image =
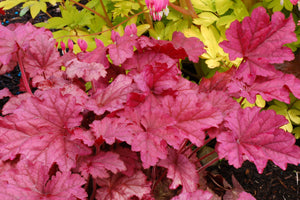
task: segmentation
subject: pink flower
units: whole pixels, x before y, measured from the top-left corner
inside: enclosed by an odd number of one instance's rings
[[[164,13],[167,16],[169,12],[168,8],[169,0],[145,0],[146,4],[150,11],[150,15],[152,15],[153,19],[153,20],[157,20],[160,21]]]

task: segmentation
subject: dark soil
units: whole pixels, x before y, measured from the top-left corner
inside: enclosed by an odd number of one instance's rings
[[[253,195],[257,200],[300,200],[300,166],[288,165],[287,170],[283,171],[271,162],[270,161],[262,174],[258,174],[255,165],[249,162],[245,162],[241,168],[237,169],[229,165],[226,161],[222,160],[218,164],[207,169],[212,174],[216,175],[219,174],[226,179],[228,183],[232,184],[231,178],[233,174],[245,190]],[[24,23],[28,22],[35,23],[42,22],[50,18],[45,13],[41,13],[33,20],[32,20],[29,12],[22,17],[19,16],[20,6],[18,6],[10,10],[6,11],[6,15],[0,15],[0,22],[5,26],[11,23]],[[15,95],[20,94],[18,85],[20,78],[20,73],[17,66],[15,70],[0,77],[0,89],[6,87]],[[213,190],[218,191],[222,194],[226,191],[218,181],[217,178],[208,178],[209,185]],[[51,16],[59,16],[59,10],[55,7],[49,5],[48,12]],[[194,72],[189,68],[183,69],[189,77],[197,77]],[[0,100],[0,111],[4,104],[9,100],[6,98]],[[299,66],[298,64],[292,68],[299,77]],[[300,145],[299,139],[296,144]],[[285,67],[280,66],[281,70]]]

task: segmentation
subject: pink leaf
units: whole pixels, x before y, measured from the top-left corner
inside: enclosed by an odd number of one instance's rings
[[[211,103],[204,98],[207,98],[206,94],[203,93],[199,94],[184,94],[180,93],[175,99],[171,96],[166,96],[163,100],[163,104],[165,108],[169,111],[169,115],[174,117],[176,119],[177,123],[173,126],[181,136],[186,138],[198,146],[200,146],[203,144],[205,136],[204,130],[213,127],[217,127],[222,122],[223,118],[222,113],[215,108]]]
[[[122,116],[133,123],[130,128],[132,133],[132,151],[141,152],[141,159],[143,162],[143,167],[147,168],[156,164],[159,159],[165,159],[167,155],[167,144],[179,146],[179,145],[183,139],[178,136],[172,132],[168,132],[167,127],[175,124],[175,120],[171,117],[166,114],[163,109],[157,101],[154,96],[149,96],[144,103],[134,108],[125,110]]]
[[[25,54],[24,63],[25,70],[30,74],[30,77],[33,77],[37,75],[45,75],[49,76],[50,75],[56,71],[60,70],[61,63],[60,61],[60,57],[58,52],[54,45],[55,45],[55,41],[53,38],[49,38],[48,35],[42,34],[41,35],[37,35],[33,41],[31,42],[29,47]]]
[[[107,48],[102,44],[98,44],[97,48],[90,52],[81,52],[77,54],[78,60],[82,62],[89,63],[98,63],[103,65],[105,69],[109,68],[110,66],[110,64],[107,58],[106,54]],[[99,41],[101,41],[100,39]]]
[[[269,101],[276,99],[283,102],[287,103],[291,102],[290,101],[289,95],[291,91],[300,97],[299,93],[300,85],[300,80],[297,80],[293,75],[285,74],[279,71],[275,71],[277,72],[272,76],[267,77],[257,76],[252,84],[250,85],[238,79],[233,80],[232,82],[228,83],[228,92],[233,96],[238,98],[242,96],[246,98],[250,103],[254,103],[256,99],[257,94],[261,95],[264,100]]]
[[[230,164],[237,168],[241,167],[243,161],[248,160],[254,162],[257,168],[259,173],[262,173],[266,165],[268,160],[272,160],[278,166],[285,170],[287,163],[289,163],[297,165],[300,160],[300,148],[294,145],[295,141],[295,136],[278,128],[287,123],[287,121],[284,116],[278,115],[274,111],[270,110],[260,111],[261,110],[255,107],[253,108],[240,109],[237,111],[232,113],[227,117],[225,125],[228,129],[217,136],[218,145],[216,149],[220,158],[226,158]]]
[[[136,41],[136,37],[132,37],[127,35],[125,35],[121,37],[117,37],[115,43],[108,46],[110,58],[112,59],[114,65],[118,65],[117,66],[121,64],[128,58],[132,57],[134,53],[133,50],[133,46],[135,45]]]
[[[133,136],[129,126],[127,125],[131,122],[129,121],[128,121],[123,118],[111,118],[107,117],[99,121],[100,120],[95,120],[90,126],[96,137],[98,138],[102,136],[105,141],[109,144],[113,144],[114,143],[116,139],[123,141],[125,141],[129,144],[133,143],[132,142]]]
[[[97,179],[97,183],[101,188],[97,190],[96,200],[126,200],[130,199],[134,195],[140,198],[142,198],[144,194],[149,194],[151,190],[150,185],[146,180],[147,178],[141,171],[137,171],[133,176],[128,177],[119,173],[120,174],[113,175],[109,178],[105,179]]]
[[[133,90],[132,85],[132,79],[127,76],[123,75],[119,75],[106,89],[101,89],[97,91],[95,95],[87,102],[86,107],[88,109],[94,111],[96,114],[100,115],[104,113],[105,111],[109,111],[111,112],[124,108],[124,104],[126,103],[127,99],[127,95]]]
[[[179,32],[174,32],[172,38],[172,43],[173,43],[175,48],[183,48],[188,56],[189,60],[195,62],[196,64],[199,60],[199,56],[200,56],[207,51],[204,50],[204,45],[198,38],[194,37],[186,38],[183,33]]]
[[[49,168],[45,166],[38,162],[33,164],[29,161],[24,161],[20,163],[19,162],[17,170],[12,170],[8,171],[0,177],[0,182],[3,181],[7,183],[7,185],[1,189],[0,194],[1,199],[22,199],[25,197],[28,199],[37,200],[42,199],[57,200],[61,199],[76,200],[77,198],[82,199],[86,198],[87,194],[81,186],[86,183],[80,175],[76,174],[72,174],[69,172],[57,172],[56,175],[50,178],[48,174]]]
[[[86,82],[95,80],[96,81],[101,77],[105,77],[107,73],[103,65],[99,63],[91,63],[81,62],[76,59],[73,59],[66,63],[66,68],[67,66],[66,73],[69,78],[76,78],[74,77],[83,78]]]
[[[120,171],[124,171],[127,169],[126,168],[123,161],[119,159],[119,155],[115,153],[111,152],[99,152],[98,154],[94,156],[84,157],[82,161],[80,162],[80,166],[79,170],[80,170],[83,177],[87,179],[90,173],[94,178],[108,178],[109,176],[108,170],[115,174]]]
[[[250,194],[244,191],[240,193],[238,199],[236,200],[255,200],[255,198]]]
[[[80,125],[82,118],[80,114],[82,110],[82,106],[76,104],[76,98],[70,95],[62,96],[59,90],[49,90],[45,92],[40,92],[40,97],[31,97],[24,101],[15,111],[13,115],[9,115],[2,119],[0,119],[0,134],[2,138],[0,141],[0,155],[3,160],[12,159],[18,153],[22,154],[28,159],[32,161],[38,161],[42,162],[49,167],[56,161],[62,171],[66,171],[75,166],[76,158],[79,155],[86,155],[91,153],[91,150],[84,145],[78,140],[73,140],[70,138],[73,128]]]
[[[8,88],[3,88],[5,89],[0,90],[0,99],[3,99],[5,97],[9,97],[13,96],[9,90]]]
[[[146,65],[143,69],[141,73],[138,73],[134,75],[133,76],[134,81],[137,83],[137,87],[141,90],[146,94],[152,92],[155,94],[161,94],[166,91],[171,90],[175,87],[178,81],[179,77],[179,73],[180,73],[176,65],[175,67],[174,65],[170,67],[166,64],[164,63],[162,64],[158,62],[154,64],[156,65]]]
[[[224,50],[225,52],[229,53],[230,59],[233,60],[240,56],[245,60],[240,66],[238,70],[238,77],[243,78],[245,82],[251,84],[254,80],[256,75],[269,76],[274,74],[274,67],[269,64],[272,63],[281,63],[286,60],[290,61],[294,59],[294,56],[291,50],[287,47],[283,47],[284,44],[293,42],[297,40],[296,36],[294,32],[295,26],[292,15],[286,20],[281,12],[275,12],[272,16],[271,23],[269,20],[269,16],[263,7],[259,7],[253,10],[251,17],[245,17],[242,23],[234,21],[226,32],[227,41],[223,41],[220,45]]]
[[[214,196],[210,192],[201,190],[197,190],[193,192],[183,192],[179,195],[172,198],[172,200],[201,200],[199,199],[204,200],[212,200],[210,199]]]
[[[15,42],[15,33],[7,28],[1,25],[0,26],[0,63],[7,65],[9,64],[13,56],[11,55],[14,53],[18,50],[17,45]]]
[[[169,149],[168,157],[166,159],[159,161],[158,166],[164,167],[168,169],[167,177],[173,180],[172,184],[170,185],[170,189],[176,189],[181,184],[183,188],[183,192],[193,192],[197,190],[197,184],[199,180],[199,176],[196,169],[196,166],[191,162],[189,160],[186,156],[182,154],[178,154],[174,149]]]
[[[132,151],[128,148],[124,148],[120,146],[118,146],[116,150],[114,152],[118,153],[120,155],[120,159],[124,162],[125,165],[127,170],[126,171],[122,171],[121,173],[129,177],[134,175],[135,172],[141,169],[141,163],[137,154],[137,153]]]

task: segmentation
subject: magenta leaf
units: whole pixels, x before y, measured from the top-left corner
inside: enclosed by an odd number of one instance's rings
[[[222,122],[223,118],[222,113],[215,108],[206,98],[208,97],[204,93],[198,94],[185,94],[181,93],[175,98],[171,96],[166,96],[163,100],[163,104],[165,108],[169,111],[169,115],[172,116],[176,119],[176,123],[173,127],[175,132],[183,137],[189,139],[193,143],[198,146],[204,145],[203,144],[205,136],[204,130],[213,127],[217,127]]]
[[[175,124],[175,120],[164,112],[164,110],[161,106],[157,101],[155,97],[149,96],[144,103],[134,108],[130,109],[126,109],[122,116],[123,117],[132,122],[131,128],[132,136],[132,143],[131,141],[132,151],[141,152],[141,159],[143,162],[143,167],[147,168],[156,164],[159,159],[165,159],[167,156],[167,144],[179,146],[183,139],[176,135],[175,133],[168,131],[168,127]]]
[[[132,151],[128,148],[124,148],[120,146],[118,146],[116,150],[114,152],[119,154],[120,156],[120,158],[124,163],[126,167],[126,171],[122,171],[121,173],[129,177],[131,176],[137,171],[141,169],[141,163],[139,160],[138,154],[137,153]]]
[[[207,51],[204,50],[204,44],[197,38],[196,37],[186,38],[183,33],[179,32],[174,32],[172,38],[172,42],[176,49],[177,48],[183,48],[185,51],[190,61],[192,61],[196,63],[199,61],[199,56],[200,56]]]
[[[119,155],[115,153],[111,152],[99,152],[98,154],[94,156],[84,157],[82,161],[80,163],[80,167],[79,169],[83,177],[87,179],[90,173],[94,178],[107,178],[110,176],[107,170],[108,170],[115,174],[120,171],[124,171],[126,170],[126,166],[124,165],[123,161],[119,159]]]
[[[209,193],[211,192],[201,190],[197,190],[193,192],[183,192],[179,195],[172,198],[172,200],[200,200],[198,199],[205,200],[211,200],[213,196],[213,194]]]
[[[13,96],[9,90],[8,88],[3,88],[5,89],[1,89],[0,92],[0,99],[3,99],[5,97],[9,97]]]
[[[18,50],[17,45],[15,41],[15,33],[7,28],[1,25],[0,26],[0,63],[5,64],[3,65],[8,65],[12,58],[14,53]],[[9,71],[7,71],[2,72],[5,73]]]
[[[237,72],[238,77],[244,79],[244,81],[250,84],[254,81],[256,75],[265,76],[269,76],[274,74],[274,67],[269,64],[272,63],[282,63],[286,60],[290,61],[294,59],[294,56],[291,50],[287,47],[283,47],[283,45],[297,40],[296,36],[294,32],[295,26],[292,15],[286,19],[284,18],[284,14],[280,12],[275,12],[272,16],[271,22],[269,20],[269,16],[263,7],[259,7],[254,9],[250,17],[245,17],[242,23],[235,21],[231,23],[230,27],[226,32],[226,36],[228,40],[220,43],[225,52],[229,53],[230,59],[233,60],[239,57],[243,58],[244,62],[240,66]]]
[[[75,167],[76,157],[79,155],[87,155],[91,153],[91,150],[86,146],[82,144],[80,140],[71,140],[72,129],[80,125],[82,118],[80,114],[82,107],[76,103],[76,98],[70,95],[62,96],[59,90],[55,90],[49,90],[44,92],[40,92],[40,97],[31,97],[23,101],[21,105],[14,112],[14,114],[6,116],[5,118],[0,118],[0,134],[2,139],[0,141],[0,156],[2,160],[13,159],[17,153],[23,154],[28,159],[32,161],[39,161],[50,167],[54,161],[59,165],[60,170],[65,171]]]
[[[150,185],[146,180],[147,177],[140,171],[138,171],[132,176],[128,177],[122,174],[116,174],[106,179],[97,179],[97,183],[101,188],[97,190],[96,200],[127,200],[134,196],[138,196],[141,200],[144,194],[149,194],[151,190]]]
[[[60,70],[61,63],[59,54],[56,48],[55,47],[55,41],[53,38],[49,38],[48,35],[42,34],[40,35],[36,35],[34,40],[30,43],[30,45],[26,52],[24,60],[24,63],[25,71],[30,74],[30,77],[35,77],[36,75],[40,75],[49,76],[56,71]]]
[[[266,165],[268,160],[272,160],[276,165],[285,170],[287,163],[289,163],[297,165],[300,160],[300,148],[294,144],[295,142],[295,137],[291,134],[280,129],[281,126],[287,123],[287,121],[284,116],[278,115],[272,110],[260,111],[258,107],[253,108],[240,109],[237,111],[232,113],[227,117],[225,125],[228,129],[227,131],[223,131],[220,135],[217,135],[217,139],[218,145],[216,149],[220,158],[226,158],[230,164],[237,168],[241,167],[243,161],[248,160],[254,162],[257,168],[259,173],[262,173]]]
[[[191,162],[189,160],[186,156],[182,154],[178,154],[175,149],[169,149],[168,156],[166,159],[162,160],[159,161],[157,165],[168,169],[167,177],[173,180],[172,184],[170,185],[170,189],[176,189],[181,184],[183,188],[183,192],[193,192],[197,190],[197,185],[199,180],[199,176],[196,169],[196,166]]]
[[[136,41],[136,37],[132,37],[129,35],[125,35],[121,37],[116,37],[116,42],[108,46],[110,58],[112,59],[114,65],[118,65],[117,66],[123,63],[127,58],[131,58],[132,57],[134,53],[133,50],[133,46],[135,45]]]
[[[104,113],[105,111],[109,111],[111,112],[124,108],[124,104],[126,103],[127,99],[127,95],[133,90],[132,85],[132,80],[130,77],[120,74],[107,88],[103,89],[98,89],[95,95],[93,95],[87,103],[86,108],[93,111],[97,114],[100,115]]]
[[[257,94],[261,95],[264,100],[269,101],[275,99],[289,104],[290,100],[289,96],[291,91],[296,94],[294,95],[300,97],[299,88],[300,90],[300,80],[295,78],[293,75],[285,74],[279,71],[275,71],[277,72],[272,76],[267,77],[257,76],[254,81],[251,85],[237,79],[233,80],[232,82],[228,83],[228,92],[233,96],[238,98],[242,96],[246,98],[251,103],[255,103],[256,97]]]
[[[125,141],[129,144],[133,143],[132,142],[133,137],[132,132],[129,125],[127,125],[131,122],[126,120],[123,118],[111,118],[107,117],[99,121],[100,120],[95,120],[90,126],[96,137],[97,138],[102,137],[108,144],[112,144],[114,143],[116,139],[123,141]]]
[[[89,63],[78,61],[77,59],[73,59],[66,63],[67,68],[66,70],[66,74],[67,74],[69,78],[76,78],[74,77],[82,78],[86,81],[88,82],[89,81],[97,80],[101,77],[105,77],[107,73],[103,65],[99,63]]]
[[[51,177],[50,178],[48,174],[49,168],[45,166],[38,162],[34,164],[26,160],[21,162],[17,164],[17,169],[12,169],[4,173],[0,177],[0,183],[3,182],[8,184],[1,188],[0,195],[1,199],[24,199],[25,196],[27,200],[28,199],[36,200],[40,199],[59,200],[69,199],[70,200],[83,199],[87,197],[87,193],[85,191],[81,186],[85,184],[85,180],[81,176],[77,174],[71,174],[71,172],[56,172],[56,175]]]
[[[179,76],[180,72],[177,67],[177,66],[174,65],[170,67],[165,63],[160,63],[158,62],[153,65],[146,65],[140,73],[133,75],[133,78],[139,89],[146,94],[152,92],[155,94],[161,94],[166,91],[171,90],[175,87],[178,81]]]
[[[238,199],[236,200],[255,200],[255,199],[251,194],[244,191],[240,193]]]

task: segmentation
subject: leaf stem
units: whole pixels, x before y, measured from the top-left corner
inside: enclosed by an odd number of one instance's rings
[[[198,173],[204,170],[208,167],[212,165],[214,163],[220,159],[217,157],[215,158],[209,162],[205,165],[201,167],[197,170]]]
[[[196,163],[202,160],[215,153],[217,151],[214,151],[216,150],[212,151],[209,153],[201,157],[194,162],[195,163]]]
[[[193,4],[192,6],[191,0],[185,0],[187,6],[189,11],[191,12],[191,16],[194,18],[198,18],[198,16],[194,9]]]
[[[181,7],[170,2],[169,5],[171,7],[175,10],[185,15],[190,16],[193,18],[198,18],[197,14],[192,12],[193,11],[187,10]]]
[[[33,96],[34,96],[29,85],[28,79],[27,79],[23,63],[21,57],[19,53],[19,52],[18,50],[17,54],[19,66],[21,73],[22,79],[27,92],[31,94]]]
[[[112,24],[110,20],[103,16],[99,13],[92,9],[80,3],[73,0],[69,0],[72,2],[90,11],[100,17],[104,20],[105,20],[108,25],[111,26],[112,26]]]
[[[114,25],[110,22],[112,21],[110,20],[105,7],[103,1],[104,0],[99,0],[102,8],[104,12],[106,20],[106,22],[107,22],[109,26],[113,26]]]
[[[153,187],[152,186],[152,191],[154,191],[159,182],[165,177],[168,171],[169,170],[165,169],[164,170],[162,174],[159,178],[155,183]]]
[[[112,27],[111,28],[100,32],[88,34],[86,35],[69,35],[63,36],[56,38],[58,39],[66,37],[85,37],[93,35],[99,35],[105,32],[110,31],[125,23],[131,19],[132,18],[145,12],[147,10],[144,10],[130,17],[119,24],[116,25]]]
[[[191,158],[193,154],[195,154],[197,152],[212,140],[212,138],[207,138],[209,139],[205,140],[204,144],[200,147],[198,147],[195,149],[193,151],[188,157],[189,158]]]
[[[92,185],[92,193],[90,197],[90,200],[94,200],[95,199],[96,191],[96,180],[91,177]]]

